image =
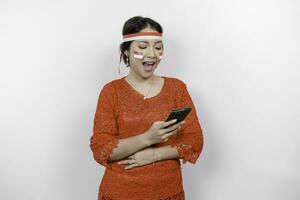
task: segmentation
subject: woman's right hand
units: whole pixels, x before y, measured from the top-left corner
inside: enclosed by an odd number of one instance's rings
[[[179,122],[181,123],[174,123],[177,121],[176,119],[165,122],[166,121],[156,121],[151,125],[150,129],[147,130],[145,134],[148,141],[151,145],[154,144],[165,142],[167,141],[169,137],[170,137],[177,132],[177,129],[181,127],[179,126],[186,122],[184,121]]]

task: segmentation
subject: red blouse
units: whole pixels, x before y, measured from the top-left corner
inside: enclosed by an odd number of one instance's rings
[[[94,120],[93,134],[90,139],[90,147],[92,151],[94,159],[100,164],[106,167],[105,171],[99,186],[98,200],[184,200],[185,196],[182,179],[181,166],[179,159],[163,160],[150,164],[125,170],[125,165],[117,164],[117,161],[113,162],[108,162],[108,158],[112,152],[113,148],[117,147],[119,140],[125,138],[141,134],[148,130],[154,121],[164,121],[168,116],[171,110],[175,108],[187,107],[191,107],[192,109],[178,133],[171,136],[168,141],[152,146],[154,147],[171,146],[177,148],[180,159],[183,159],[183,164],[188,161],[194,165],[202,150],[204,144],[202,130],[197,116],[195,107],[189,94],[185,83],[177,78],[166,77],[162,76],[164,79],[164,84],[159,94],[150,98],[146,99],[128,84],[124,77],[112,81],[104,85],[100,92]]]

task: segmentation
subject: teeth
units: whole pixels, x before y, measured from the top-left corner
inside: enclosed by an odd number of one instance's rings
[[[152,65],[155,63],[153,62],[144,62],[144,63]]]

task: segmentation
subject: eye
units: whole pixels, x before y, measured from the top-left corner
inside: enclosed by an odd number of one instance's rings
[[[157,50],[162,50],[163,49],[163,45],[158,45],[154,48]]]
[[[139,46],[140,49],[145,49],[147,47],[145,46]]]

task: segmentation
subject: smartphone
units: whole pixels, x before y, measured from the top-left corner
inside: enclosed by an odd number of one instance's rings
[[[189,107],[183,107],[185,108],[173,109],[166,120],[167,121],[174,120],[172,119],[177,119],[177,122],[176,120],[175,124],[179,122],[183,121],[190,112],[192,109]],[[174,124],[169,125],[168,127],[172,125]],[[165,128],[167,128],[166,126]]]

